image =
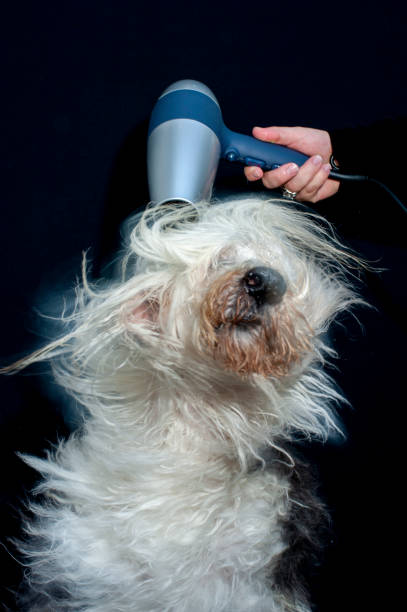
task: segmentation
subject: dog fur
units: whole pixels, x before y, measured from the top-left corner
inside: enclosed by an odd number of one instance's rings
[[[25,458],[43,477],[30,508],[36,518],[26,523],[27,538],[19,547],[25,559],[31,603],[21,604],[22,609],[34,611],[123,612],[309,612],[312,608],[298,574],[317,539],[313,529],[324,519],[324,507],[314,496],[307,470],[288,448],[293,438],[325,438],[337,427],[331,406],[341,399],[322,367],[335,351],[326,344],[326,330],[335,316],[359,301],[346,279],[348,266],[357,265],[357,258],[343,249],[326,222],[310,213],[276,200],[245,198],[210,204],[171,204],[147,209],[130,230],[121,280],[91,288],[85,278],[66,335],[19,363],[16,369],[50,358],[57,381],[84,407],[83,427],[43,458]],[[277,295],[259,300],[251,291],[248,273],[261,267],[276,271],[285,288]]]

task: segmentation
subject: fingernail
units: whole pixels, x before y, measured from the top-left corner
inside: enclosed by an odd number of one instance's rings
[[[261,178],[262,174],[262,171],[260,169],[256,168],[255,167],[252,171],[251,169],[251,174],[252,178],[258,179]]]
[[[298,172],[299,168],[296,163],[290,163],[285,169],[285,173],[290,176],[295,174]]]
[[[315,166],[319,166],[322,162],[323,161],[321,156],[319,155],[314,155],[316,156],[312,157],[312,162]]]
[[[332,169],[331,165],[328,163],[322,166],[323,171],[328,172],[330,172]]]

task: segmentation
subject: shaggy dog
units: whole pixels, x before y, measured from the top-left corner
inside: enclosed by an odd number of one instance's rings
[[[41,501],[31,505],[35,518],[26,525],[27,540],[19,546],[25,556],[32,603],[21,604],[24,610],[94,612],[309,612],[311,608],[298,574],[303,557],[312,554],[313,524],[322,521],[323,507],[314,497],[306,472],[288,448],[294,438],[326,437],[336,426],[330,406],[341,399],[320,366],[335,352],[324,341],[330,321],[358,300],[345,279],[345,271],[358,260],[341,247],[325,221],[280,202],[252,198],[212,204],[171,204],[147,209],[131,230],[120,281],[91,289],[85,279],[66,335],[15,366],[15,370],[42,359],[51,359],[56,379],[84,408],[83,427],[44,459],[30,457],[25,460],[44,476],[36,491]]]

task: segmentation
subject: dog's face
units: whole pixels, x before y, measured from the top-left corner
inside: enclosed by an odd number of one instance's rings
[[[139,279],[146,281],[145,299],[133,309],[135,332],[140,324],[146,323],[155,331],[158,349],[163,355],[170,346],[174,356],[184,356],[186,368],[193,367],[194,359],[210,359],[221,368],[245,377],[255,374],[280,379],[300,367],[302,362],[309,360],[315,347],[315,338],[324,331],[328,321],[340,307],[346,292],[336,277],[317,263],[317,257],[329,248],[297,213],[279,205],[255,201],[242,201],[207,207],[197,220],[185,220],[180,212],[171,212],[163,217],[175,223],[155,231],[156,223],[135,239],[133,244],[143,257]],[[140,246],[148,248],[148,259]]]
[[[202,344],[220,365],[241,375],[257,373],[266,376],[280,377],[288,373],[292,365],[299,362],[304,352],[309,351],[312,332],[301,315],[294,307],[291,292],[287,282],[278,269],[265,265],[248,265],[239,266],[220,274],[210,285],[203,299],[200,310],[200,339]]]

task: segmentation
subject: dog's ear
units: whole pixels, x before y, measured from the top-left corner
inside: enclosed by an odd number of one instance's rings
[[[132,300],[127,303],[124,309],[123,316],[123,322],[126,329],[135,332],[141,327],[147,330],[157,331],[158,327],[159,309],[159,302],[157,298],[149,296],[140,299],[140,295],[136,300]]]
[[[146,299],[146,300],[138,304],[132,308],[128,313],[128,322],[137,324],[139,322],[147,321],[151,323],[156,323],[158,319],[159,307],[158,301],[155,299]]]

